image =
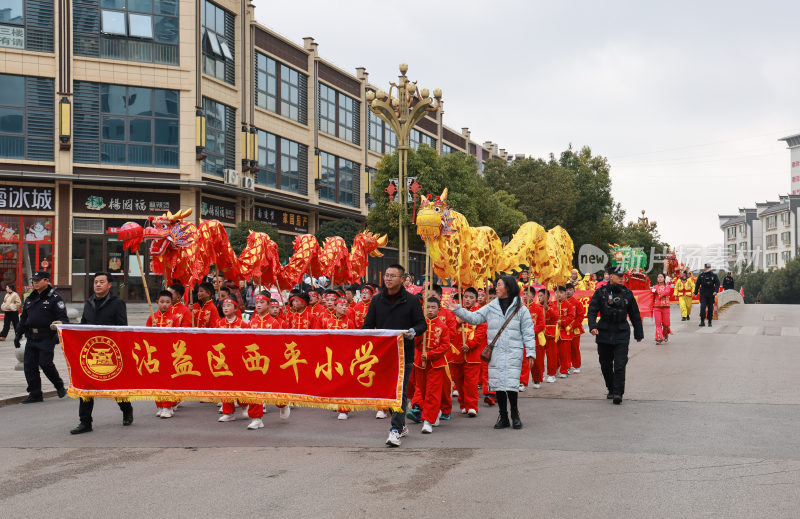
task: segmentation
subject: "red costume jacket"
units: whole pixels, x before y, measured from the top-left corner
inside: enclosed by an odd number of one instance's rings
[[[471,364],[481,364],[480,355],[487,345],[487,331],[488,325],[485,323],[478,325],[474,325],[464,322],[459,325],[464,328],[466,343],[470,350],[465,354],[462,354],[466,363]],[[481,307],[477,304],[468,310],[475,312]],[[460,336],[461,329],[457,330]]]
[[[574,297],[573,297],[568,300],[572,303],[575,313],[575,318],[572,325],[572,330],[573,336],[578,336],[585,333],[582,324],[586,316],[586,310],[584,306],[581,301]]]
[[[450,347],[450,330],[444,318],[440,315],[431,320],[426,318],[427,326],[427,330],[422,337],[415,338],[415,357],[414,364],[418,367],[422,367],[422,354],[424,345],[427,357],[426,368],[435,368],[447,366],[446,354]]]
[[[335,314],[327,318],[322,321],[322,329],[355,329],[355,324],[352,319],[346,315],[342,317],[337,317]]]
[[[208,300],[202,307],[199,302],[195,303],[192,312],[192,319],[195,327],[202,328],[218,328],[217,323],[219,319],[218,311],[212,300]]]
[[[164,313],[157,311],[149,316],[146,322],[146,327],[171,327],[175,326],[174,324],[173,315],[171,309]]]
[[[550,338],[556,338],[556,334],[558,326],[559,316],[558,308],[555,302],[551,302],[547,304],[547,309],[545,312],[545,327],[544,331],[546,336]]]
[[[262,318],[255,312],[248,323],[250,329],[279,329],[283,328],[283,320],[272,316],[268,313]]]
[[[248,324],[243,321],[241,317],[237,316],[232,322],[229,322],[227,318],[223,317],[219,319],[217,324],[217,328],[222,329],[234,329],[249,328]]]
[[[559,329],[559,340],[571,340],[573,336],[572,328],[575,318],[575,310],[573,306],[568,300],[565,300],[560,303],[556,302],[550,305],[557,308],[560,310]]]
[[[173,315],[173,327],[192,327],[192,312],[184,303],[179,301],[179,302],[173,305],[170,310]]]
[[[354,304],[352,307],[354,315],[354,321],[356,326],[360,329],[363,325],[369,306],[370,301],[360,301]]]
[[[306,307],[301,313],[293,312],[289,312],[284,322],[284,329],[313,329],[317,328],[317,319],[310,307]]]

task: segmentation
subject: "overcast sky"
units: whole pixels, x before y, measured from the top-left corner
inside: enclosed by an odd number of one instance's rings
[[[264,25],[301,44],[303,36],[315,37],[322,57],[353,74],[357,66],[365,66],[373,84],[383,86],[396,79],[398,63],[408,62],[410,78],[431,89],[438,87],[444,91],[445,124],[454,129],[469,127],[476,142],[492,141],[511,152],[542,157],[564,150],[570,143],[577,148],[587,145],[610,160],[614,195],[633,220],[643,208],[658,224],[663,238],[674,245],[720,243],[717,213],[736,213],[738,208],[790,192],[790,154],[779,138],[800,132],[800,67],[797,62],[800,2],[673,1],[669,2],[620,1],[540,2],[529,1],[371,2],[342,0],[281,2],[256,0],[256,18]]]

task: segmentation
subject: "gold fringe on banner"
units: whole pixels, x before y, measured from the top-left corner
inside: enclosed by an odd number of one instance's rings
[[[68,396],[85,400],[91,398],[113,399],[117,401],[174,401],[178,400],[189,401],[210,401],[214,402],[235,401],[248,404],[260,404],[331,409],[345,406],[357,411],[390,409],[400,413],[402,409],[399,401],[387,399],[342,399],[334,400],[329,398],[298,395],[279,395],[267,393],[259,393],[257,397],[252,394],[244,396],[240,393],[230,392],[215,392],[211,394],[205,391],[156,391],[141,390],[129,391],[120,390],[106,391],[81,390],[70,387],[68,391]]]

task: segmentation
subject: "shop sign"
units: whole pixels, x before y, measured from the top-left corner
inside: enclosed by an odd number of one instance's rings
[[[53,188],[30,187],[18,186],[0,186],[0,209],[32,210],[49,211],[54,211],[54,192]]]
[[[156,215],[166,213],[167,211],[176,212],[180,209],[180,195],[176,193],[158,193],[146,192],[129,195],[125,194],[121,195],[117,192],[80,189],[73,189],[73,212],[94,212],[107,215],[122,214]]]
[[[236,206],[234,202],[208,198],[201,198],[201,218],[210,220],[214,219],[224,223],[236,223]]]
[[[308,215],[290,211],[255,205],[255,219],[259,221],[270,225],[280,230],[305,234],[308,233]]]
[[[20,49],[24,49],[25,37],[25,29],[21,27],[13,27],[2,25],[0,25],[0,47]]]

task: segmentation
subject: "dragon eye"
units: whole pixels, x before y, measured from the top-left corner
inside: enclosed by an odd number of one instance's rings
[[[441,211],[441,207],[435,207],[435,211],[438,213],[442,212]]]

